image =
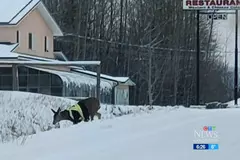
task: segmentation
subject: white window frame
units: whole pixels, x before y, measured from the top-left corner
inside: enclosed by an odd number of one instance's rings
[[[48,36],[44,36],[44,50],[45,52],[49,52],[49,40]]]

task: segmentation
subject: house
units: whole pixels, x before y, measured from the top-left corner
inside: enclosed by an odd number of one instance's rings
[[[30,60],[41,61],[67,61],[67,59],[62,52],[54,52],[54,42],[53,44],[54,37],[63,36],[63,33],[58,25],[48,11],[42,1],[38,0],[18,0],[15,2],[5,0],[0,6],[0,60],[25,60],[32,61]],[[69,97],[83,97],[96,96],[96,73],[91,71],[86,70],[80,67],[76,67],[72,66],[68,67],[64,66],[60,67],[26,66],[22,66],[18,68],[19,80],[19,90],[23,91],[47,94],[51,95]],[[102,103],[125,104],[129,104],[129,86],[134,86],[135,84],[127,77],[113,77],[105,75],[101,75],[100,92]],[[12,66],[0,66],[0,90],[13,90],[12,75]]]

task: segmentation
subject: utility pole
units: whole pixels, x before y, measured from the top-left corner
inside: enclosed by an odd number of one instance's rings
[[[198,9],[197,11],[197,46],[196,61],[196,105],[200,105],[200,81],[199,83],[200,79],[200,32],[199,34],[200,30],[200,17],[199,19],[200,15],[200,11]]]
[[[239,103],[237,102],[238,96],[238,10],[236,10],[235,13],[235,73],[234,80],[235,78],[234,85],[234,102],[236,106]]]

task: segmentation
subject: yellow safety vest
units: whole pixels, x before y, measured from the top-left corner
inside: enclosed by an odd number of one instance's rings
[[[72,111],[76,111],[79,112],[80,116],[79,119],[83,119],[84,122],[85,117],[84,119],[83,113],[81,107],[77,104],[76,104],[72,106],[67,109],[69,111],[70,115],[70,116],[73,120],[74,118]]]

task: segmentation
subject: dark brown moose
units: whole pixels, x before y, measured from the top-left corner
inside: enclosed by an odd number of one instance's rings
[[[77,124],[82,121],[88,122],[90,117],[92,122],[95,115],[99,118],[97,119],[101,119],[101,115],[98,111],[100,108],[100,103],[98,99],[94,97],[90,97],[83,100],[81,100],[76,104],[62,111],[61,112],[60,106],[57,111],[51,109],[54,114],[53,117],[53,123],[54,125],[59,122],[63,120],[68,120],[72,122],[74,123],[72,124]]]

